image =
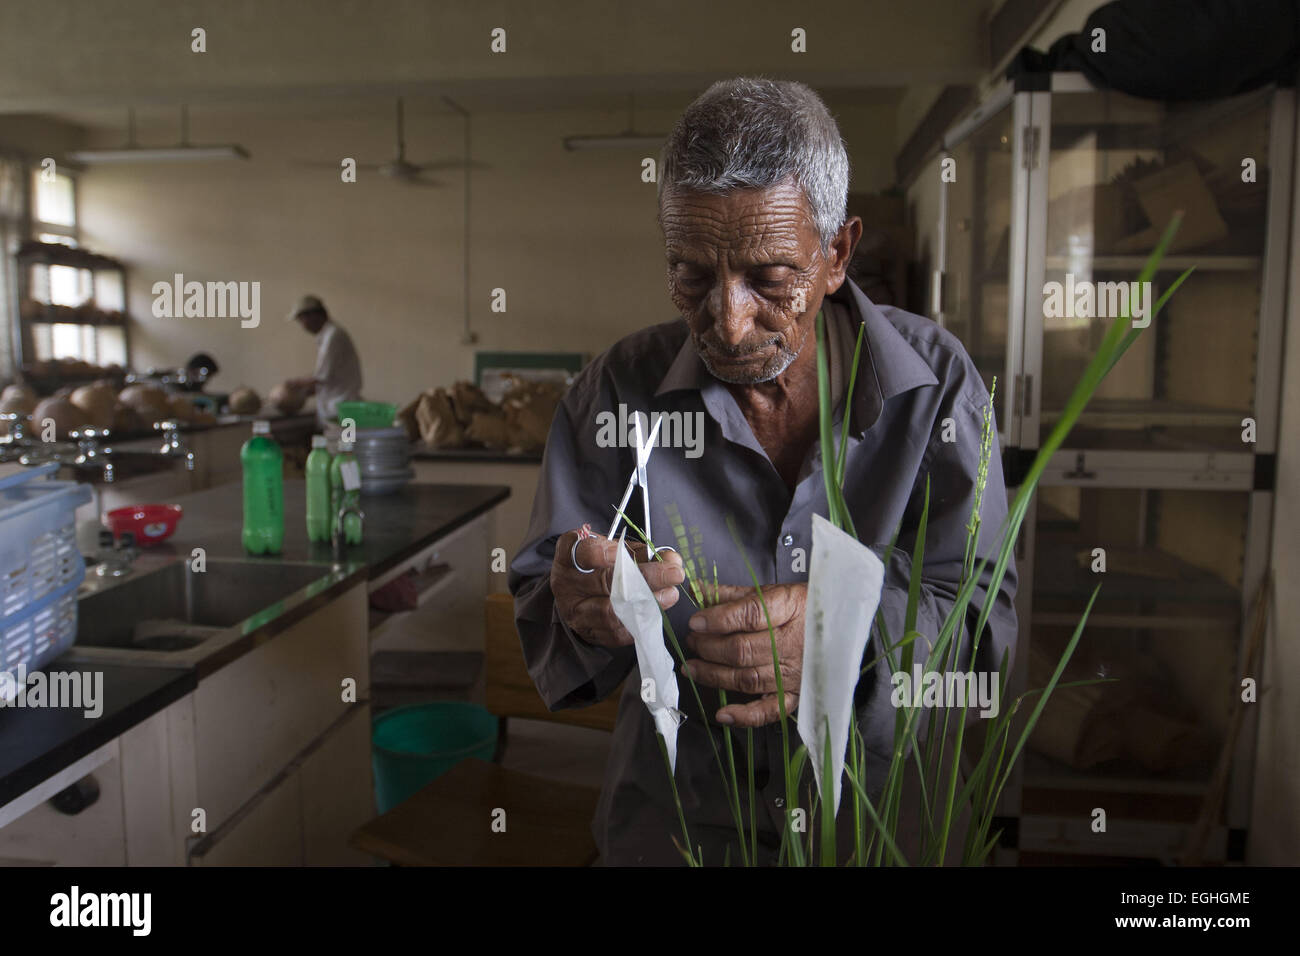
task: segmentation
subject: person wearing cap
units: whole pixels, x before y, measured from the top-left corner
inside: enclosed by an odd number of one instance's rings
[[[323,424],[337,419],[338,402],[357,400],[361,397],[362,377],[360,360],[349,333],[330,317],[322,301],[314,295],[304,295],[286,319],[297,322],[302,328],[317,338],[317,361],[314,376],[290,379],[287,384],[302,389],[309,395],[315,394],[318,420]]]
[[[198,352],[188,360],[184,369],[185,376],[182,385],[187,391],[201,392],[206,382],[219,372],[219,366],[215,359],[209,354],[204,352]]]

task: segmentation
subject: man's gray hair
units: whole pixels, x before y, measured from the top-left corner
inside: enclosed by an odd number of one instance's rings
[[[666,142],[661,159],[658,192],[661,198],[667,189],[680,188],[720,195],[739,189],[767,188],[789,180],[802,189],[811,210],[825,252],[846,218],[850,165],[836,122],[821,99],[810,87],[798,82],[742,77],[716,82],[687,107]]]

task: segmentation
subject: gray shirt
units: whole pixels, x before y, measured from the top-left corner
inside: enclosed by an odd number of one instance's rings
[[[548,577],[557,537],[588,522],[603,535],[634,466],[635,447],[610,447],[611,417],[620,423],[634,412],[666,413],[683,448],[664,444],[663,432],[648,466],[654,541],[676,547],[666,508],[673,505],[723,584],[752,585],[725,518],[733,515],[740,543],[763,584],[806,581],[812,513],[827,514],[818,442],[809,451],[793,494],[768,458],[728,388],[706,370],[681,319],[626,336],[582,371],[560,406],[550,431],[528,533],[508,576],[525,660],[542,698],[552,710],[589,705],[624,685],[594,830],[605,863],[670,864],[683,862],[671,839],[681,834],[651,716],[640,699],[635,649],[594,647],[572,633],[556,613]],[[959,586],[979,457],[979,440],[988,393],[959,341],[928,318],[872,303],[848,280],[825,306],[832,347],[834,394],[843,396],[858,325],[865,323],[866,335],[852,403],[844,494],[860,539],[882,556],[897,528],[899,537],[887,571],[881,605],[892,641],[902,638],[911,557],[928,474],[930,505],[917,630],[933,640]],[[684,676],[678,676],[686,719],[679,728],[676,782],[694,842],[703,844],[705,863],[721,864],[735,831],[706,728],[721,742],[716,691],[701,687],[705,713],[701,714]],[[882,786],[893,734],[890,673],[883,661],[857,687],[857,715],[868,751],[868,782],[873,791]],[[780,724],[754,731],[754,759],[762,856],[769,860],[784,823]],[[1004,653],[1015,656],[1015,566],[1011,566],[994,605],[973,669],[997,672]],[[996,436],[983,503],[980,555],[994,553],[1007,506]],[[683,597],[667,615],[684,646],[693,605]],[[734,732],[741,789],[745,789],[745,731]],[[639,493],[627,513],[644,528]],[[867,648],[868,660],[880,654],[877,634]],[[968,645],[963,647],[961,669],[971,668]],[[971,606],[977,610],[987,596],[981,588]],[[799,743],[791,718],[791,751]]]

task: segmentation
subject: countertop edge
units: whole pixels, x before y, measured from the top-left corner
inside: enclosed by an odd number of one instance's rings
[[[502,485],[482,485],[486,489],[494,489],[495,493],[488,499],[435,529],[430,533],[417,539],[387,557],[381,562],[366,566],[370,578],[378,577],[437,540],[450,534],[495,507],[511,495],[510,487]],[[365,501],[363,496],[363,511]]]
[[[460,463],[526,465],[539,466],[543,459],[542,454],[512,454],[487,450],[446,450],[420,449],[416,448],[411,451],[411,460],[435,463]]]
[[[110,718],[89,723],[86,729],[44,752],[0,780],[0,806],[6,805],[101,747],[119,738],[196,689],[198,685],[198,673],[192,668],[149,666],[148,670],[154,673],[173,671],[172,679],[130,703]],[[87,670],[84,666],[72,669]],[[56,660],[47,670],[58,664]]]

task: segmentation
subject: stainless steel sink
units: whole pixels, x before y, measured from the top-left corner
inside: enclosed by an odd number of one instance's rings
[[[189,560],[174,560],[153,569],[137,566],[128,577],[116,580],[88,576],[79,601],[77,638],[71,653],[94,657],[124,657],[178,664],[193,663],[244,636],[273,625],[289,611],[302,606],[353,572],[353,568],[334,570],[324,565],[273,561],[248,561],[208,558],[203,571],[194,570]]]

